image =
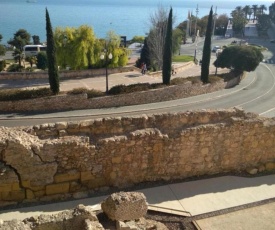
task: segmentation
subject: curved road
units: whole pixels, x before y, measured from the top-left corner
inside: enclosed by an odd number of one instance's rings
[[[30,114],[26,115],[22,114],[4,114],[0,115],[0,125],[9,127],[14,126],[25,126],[62,121],[67,121],[82,120],[106,117],[112,117],[130,115],[150,114],[168,112],[175,112],[191,110],[204,109],[229,108],[237,106],[242,107],[245,111],[257,113],[266,117],[275,117],[275,74],[275,66],[270,63],[274,63],[273,53],[269,51],[263,53],[268,63],[261,63],[258,67],[255,72],[249,73],[243,81],[237,86],[231,89],[225,89],[214,93],[196,96],[194,97],[165,102],[141,105],[123,107],[106,109],[94,109],[52,113],[44,114]],[[266,43],[266,45],[273,49],[273,44]]]

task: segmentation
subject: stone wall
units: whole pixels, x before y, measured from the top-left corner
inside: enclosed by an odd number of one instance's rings
[[[141,182],[180,179],[196,176],[238,171],[247,169],[252,167],[261,170],[274,169],[275,153],[275,120],[245,113],[241,110],[235,109],[228,110],[206,110],[172,114],[145,115],[138,117],[107,118],[77,122],[61,122],[24,128],[12,128],[0,127],[0,202],[2,206],[16,202],[29,201],[45,201],[49,200],[84,197],[96,191],[105,191],[111,187],[124,188]]]
[[[192,96],[208,93],[220,90],[226,87],[226,83],[222,80],[215,83],[211,84],[204,85],[200,83],[191,85],[191,82],[187,82],[186,84],[167,87],[153,90],[132,93],[113,96],[108,96],[88,99],[86,94],[74,95],[61,95],[49,97],[33,99],[31,100],[9,101],[0,101],[0,110],[3,112],[11,112],[34,111],[62,111],[66,110],[79,109],[93,109],[114,107],[132,105],[152,103],[177,99]]]

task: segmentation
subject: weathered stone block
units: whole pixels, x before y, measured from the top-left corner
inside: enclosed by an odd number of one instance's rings
[[[58,174],[54,176],[54,179],[55,183],[65,182],[78,180],[80,177],[80,173],[78,172],[74,173],[72,173]]]
[[[112,161],[113,164],[117,164],[121,163],[121,157],[114,157],[113,156]]]
[[[35,198],[35,196],[34,192],[28,189],[26,189],[26,198],[31,200]]]
[[[133,220],[138,219],[146,215],[148,207],[146,201],[146,199],[143,193],[137,192],[120,192],[118,193],[114,193],[111,195],[101,203],[101,207],[102,209],[111,220],[125,221],[126,220]]]
[[[44,196],[45,196],[46,192],[45,190],[40,190],[42,191],[34,191],[34,194],[36,198],[40,198]]]
[[[249,168],[245,171],[248,171],[246,172],[252,175],[254,175],[258,173],[258,169],[256,168]]]
[[[56,184],[48,185],[46,187],[46,195],[62,194],[70,192],[69,191],[69,183],[58,183],[60,184]]]
[[[28,181],[24,180],[21,182],[23,187],[28,188],[31,186],[30,183],[30,182],[31,181],[27,180]]]
[[[2,200],[7,201],[21,201],[25,199],[25,191],[23,190],[19,191],[14,191],[6,192],[2,192]]]
[[[17,183],[13,183],[12,186],[12,190],[15,191],[21,190],[19,183],[15,182]]]
[[[12,184],[0,184],[0,192],[7,192],[12,191]]]
[[[85,181],[94,179],[95,177],[92,173],[91,171],[84,171],[86,172],[81,172],[80,177],[81,181]]]
[[[94,178],[94,179],[87,181],[85,181],[81,182],[90,189],[98,188],[101,187],[106,186],[106,182],[105,178]]]
[[[68,126],[67,122],[57,122],[55,123],[56,127],[57,130],[66,129]]]
[[[267,171],[270,171],[275,170],[275,163],[273,162],[269,162],[265,164],[265,167]]]

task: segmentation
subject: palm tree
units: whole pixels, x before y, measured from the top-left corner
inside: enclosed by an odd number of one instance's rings
[[[258,5],[252,5],[253,15],[253,23],[256,18],[257,17]]]
[[[251,8],[250,8],[248,12],[249,17],[249,21],[251,18],[251,16],[253,12]]]
[[[239,12],[243,10],[241,6],[237,6],[235,9],[238,13]]]
[[[252,12],[250,7],[251,6],[247,5],[242,9],[245,14],[246,20],[247,18],[247,17],[249,14],[249,12]]]
[[[260,5],[259,10],[260,10],[260,14],[263,15],[265,10],[267,10],[267,7],[264,5]]]

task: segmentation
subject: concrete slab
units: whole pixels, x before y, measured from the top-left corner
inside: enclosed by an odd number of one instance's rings
[[[275,203],[267,204],[234,212],[223,215],[216,216],[204,219],[198,220],[196,222],[199,226],[201,230],[230,230],[234,229],[251,230],[275,230]]]
[[[9,220],[15,219],[22,220],[29,217],[33,216],[37,216],[43,214],[48,215],[57,213],[61,211],[74,208],[78,205],[80,204],[84,204],[86,206],[91,206],[95,210],[100,210],[101,208],[100,203],[107,197],[105,196],[102,196],[98,197],[88,198],[82,199],[63,202],[51,203],[53,204],[39,205],[30,207],[22,208],[7,210],[0,211],[0,220],[6,221]]]
[[[246,178],[230,176],[221,177],[183,183],[173,184],[169,185],[169,186],[179,201],[186,211],[190,212],[193,216],[237,206],[267,199],[275,197],[275,175],[270,175],[268,176],[253,178]]]
[[[146,196],[147,202],[150,205],[157,207],[168,209],[172,209],[181,211],[186,212],[186,211],[182,205],[180,203],[177,198],[172,191],[169,186],[161,186],[157,187],[147,189],[139,190],[138,191],[138,192],[142,192]]]

